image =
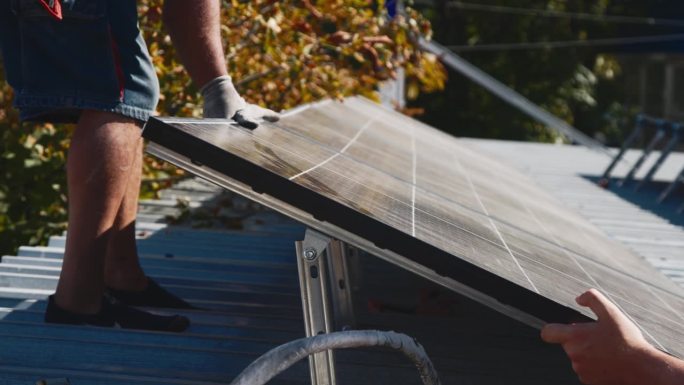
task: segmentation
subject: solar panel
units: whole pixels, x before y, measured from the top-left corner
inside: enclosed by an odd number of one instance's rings
[[[684,298],[679,288],[621,245],[607,238],[600,230],[574,212],[563,207],[521,173],[481,153],[449,135],[362,98],[349,98],[344,102],[326,101],[307,105],[286,113],[277,124],[264,123],[253,132],[223,121],[171,118],[151,119],[142,134],[151,141],[148,151],[196,174],[294,218],[321,231],[391,261],[531,325],[539,326],[544,322],[566,322],[590,318],[592,313],[574,303],[575,297],[592,286],[602,291],[639,325],[646,336],[657,348],[684,357]]]

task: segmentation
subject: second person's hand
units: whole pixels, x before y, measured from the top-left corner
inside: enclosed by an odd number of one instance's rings
[[[665,355],[649,344],[638,327],[611,302],[594,288],[577,297],[577,303],[582,306],[589,307],[599,319],[595,322],[571,324],[547,324],[542,330],[542,338],[545,342],[560,344],[570,359],[574,370],[583,384],[596,385],[667,384],[671,383],[660,379],[654,373],[665,372],[660,368],[668,366],[662,358]]]

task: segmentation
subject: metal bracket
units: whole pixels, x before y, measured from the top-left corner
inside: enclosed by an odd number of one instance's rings
[[[332,332],[332,321],[330,315],[330,304],[328,298],[327,270],[325,253],[332,239],[329,237],[309,229],[306,232],[304,240],[296,242],[297,261],[305,325],[306,336],[309,337],[321,334],[326,334]],[[309,358],[312,385],[332,385],[336,383],[333,351],[329,351],[313,354]]]
[[[671,184],[662,192],[658,199],[658,203],[662,203],[672,194],[679,184],[684,184],[684,168],[681,171]],[[679,214],[684,210],[684,205],[678,209]]]
[[[329,279],[331,283],[330,291],[332,300],[334,320],[334,325],[337,330],[344,330],[353,328],[355,324],[354,309],[352,295],[351,271],[348,260],[353,249],[346,244],[338,240],[332,240],[328,247],[328,267]]]
[[[307,337],[334,332],[334,327],[345,329],[351,327],[354,323],[353,304],[351,292],[350,275],[347,259],[348,246],[342,242],[308,228],[303,241],[295,242],[306,333]],[[311,381],[313,385],[332,385],[336,383],[333,351],[327,351],[310,356]]]
[[[652,139],[643,151],[641,156],[633,166],[626,176],[618,184],[619,188],[620,187],[632,181],[639,170],[643,164],[650,155],[655,148],[666,136],[666,124],[663,120],[658,120],[656,124],[657,125],[657,129],[656,133]]]
[[[599,182],[599,185],[605,188],[610,184],[611,173],[618,164],[621,161],[625,154],[631,146],[641,134],[644,129],[645,120],[647,119],[644,115],[637,116],[635,125],[634,129],[623,144],[618,154],[615,156],[610,164],[604,172]]]
[[[651,181],[656,173],[665,161],[669,156],[675,149],[681,140],[681,136],[682,126],[676,123],[672,125],[671,130],[672,135],[670,140],[666,146],[662,151],[660,156],[651,168],[646,175],[636,187],[635,191],[639,190],[644,184],[651,182]]]

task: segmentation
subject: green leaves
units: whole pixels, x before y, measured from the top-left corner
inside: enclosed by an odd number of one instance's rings
[[[6,118],[0,121],[0,253],[14,253],[19,245],[36,244],[44,240],[50,235],[63,231],[66,226],[66,200],[64,164],[68,142],[67,138],[70,131],[67,127],[59,128],[49,125],[19,124],[17,112],[11,106],[11,98],[0,98],[0,111]],[[10,89],[3,81],[0,85],[0,93],[9,95]]]
[[[474,51],[462,50],[456,53],[549,111],[570,122],[590,136],[599,135],[607,136],[611,145],[619,144],[619,130],[611,120],[611,111],[623,110],[626,116],[631,109],[629,103],[636,102],[630,95],[633,91],[627,89],[627,79],[621,77],[621,64],[616,58],[615,52],[629,52],[634,48],[597,46],[561,46],[532,47],[538,43],[586,41],[609,38],[669,33],[658,27],[621,24],[600,21],[602,14],[621,14],[635,16],[666,16],[667,10],[678,9],[679,3],[673,0],[658,0],[657,4],[632,0],[620,1],[609,0],[572,2],[557,0],[521,0],[514,2],[499,0],[467,2],[482,9],[459,8],[449,1],[433,1],[422,10],[434,23],[437,40],[444,45],[456,47],[494,45],[490,50]],[[458,135],[520,140],[553,141],[559,139],[519,111],[464,77],[454,75],[445,91],[437,95],[421,95],[416,105],[429,111],[422,118],[428,123]],[[532,10],[579,13],[597,18],[545,17]],[[518,9],[521,13],[502,11],[499,7]]]

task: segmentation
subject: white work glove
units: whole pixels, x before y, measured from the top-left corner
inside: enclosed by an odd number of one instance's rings
[[[204,99],[203,114],[204,118],[232,119],[242,126],[249,129],[254,129],[258,127],[260,120],[265,120],[270,122],[274,122],[280,120],[280,115],[274,111],[252,104],[247,103],[237,92],[232,82],[231,77],[226,75],[216,78],[208,83],[201,89],[201,93]]]

